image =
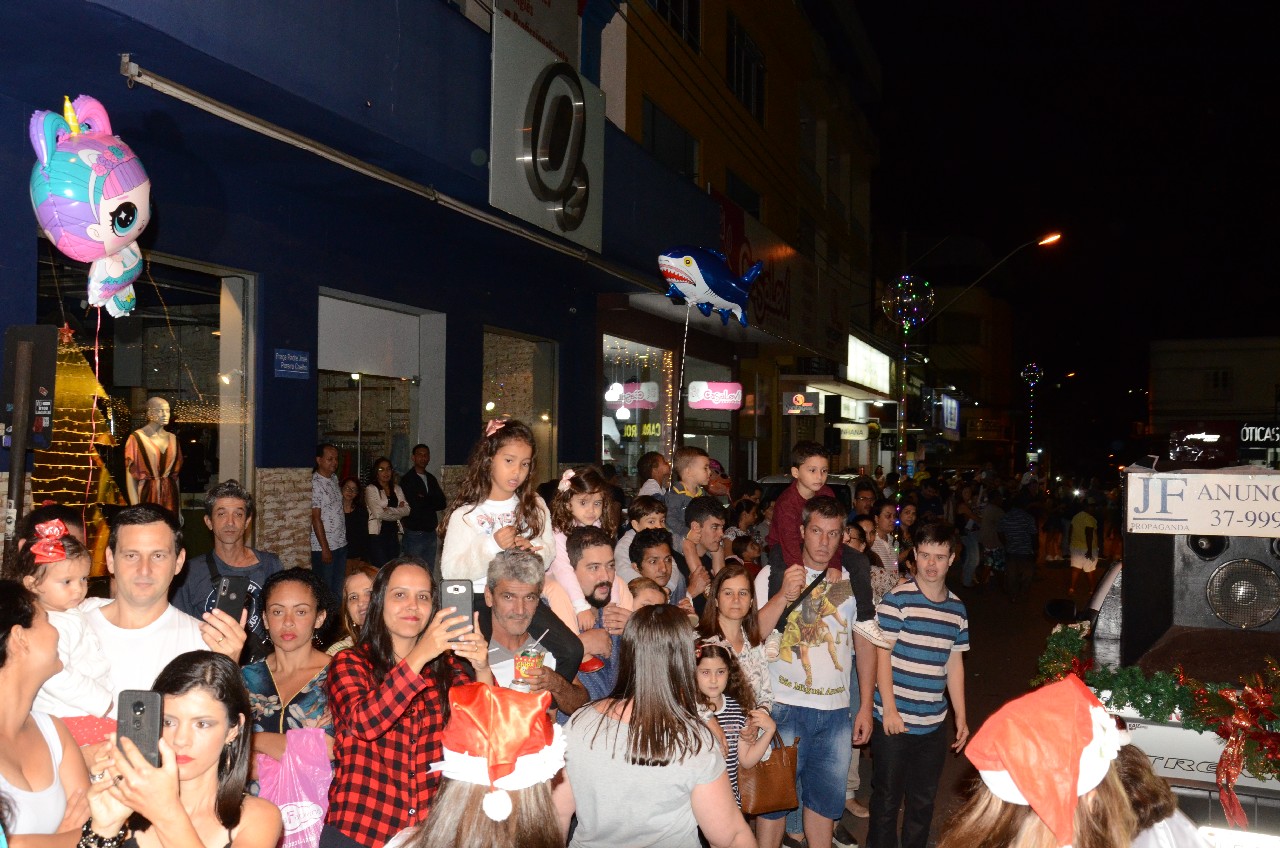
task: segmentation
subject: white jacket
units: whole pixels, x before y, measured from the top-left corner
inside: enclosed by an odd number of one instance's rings
[[[513,523],[513,499],[502,502],[485,501],[479,504],[457,507],[450,516],[444,540],[440,563],[442,577],[446,579],[471,579],[476,592],[484,591],[490,561],[501,549],[492,537],[496,531]],[[543,529],[541,535],[529,540],[537,547],[545,568],[550,566],[556,550],[549,512],[544,502],[539,498],[537,502],[542,517]]]
[[[105,717],[115,707],[110,662],[96,634],[86,620],[82,611],[74,608],[66,611],[48,611],[49,621],[59,633],[58,654],[63,663],[63,669],[45,682],[36,697],[33,709],[59,717],[75,717],[84,716]]]
[[[394,484],[394,489],[399,506],[389,507],[387,494],[376,485],[370,483],[365,490],[365,498],[369,517],[367,527],[370,535],[377,535],[381,532],[383,519],[389,521],[393,520],[398,521],[410,514],[411,508],[407,503],[403,492],[398,484]]]

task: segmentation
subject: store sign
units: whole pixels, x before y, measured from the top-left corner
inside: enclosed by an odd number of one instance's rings
[[[840,416],[844,419],[854,419],[858,417],[857,408],[857,401],[853,399],[841,396],[840,401]]]
[[[494,9],[513,21],[555,54],[561,60],[576,68],[578,64],[578,27],[579,21],[577,0],[495,0]]]
[[[819,403],[820,394],[816,392],[798,392],[784,394],[782,401],[784,415],[820,415]]]
[[[655,422],[646,423],[629,423],[622,426],[621,437],[625,440],[634,440],[638,439],[649,440],[662,438],[662,424]]]
[[[1191,470],[1169,472],[1131,471],[1127,483],[1127,527],[1130,532],[1144,533],[1266,537],[1280,537],[1280,473],[1272,472],[1261,473],[1253,467],[1246,466],[1238,469],[1223,469],[1206,472]]]
[[[819,275],[817,265],[723,194],[712,191],[712,196],[721,206],[721,250],[726,256],[728,265],[735,275],[742,275],[758,260],[765,264],[751,288],[748,309],[751,324],[769,334],[795,343],[835,362],[843,361],[850,312],[853,299],[851,284],[836,275]]]
[[[960,406],[957,399],[944,393],[939,395],[940,419],[940,427],[946,440],[958,441],[960,437],[959,433],[960,419]]]
[[[492,85],[489,154],[489,204],[536,226],[597,252],[601,251],[604,165],[604,98],[600,89],[581,77],[572,65],[559,57],[554,43],[549,47],[506,14],[492,17]],[[536,4],[550,4],[553,0],[536,0]],[[576,42],[576,17],[573,23]]]
[[[870,435],[870,426],[866,423],[839,422],[834,426],[839,430],[841,440],[852,441],[863,441],[869,439]]]
[[[299,379],[305,380],[310,378],[310,355],[309,351],[274,349],[274,376],[278,378]]]
[[[888,393],[890,386],[890,357],[852,335],[848,335],[847,378],[850,382],[857,383],[879,392]]]
[[[1239,434],[1239,446],[1247,448],[1263,448],[1280,447],[1280,424],[1245,424],[1240,427]]]
[[[741,384],[734,382],[722,382],[690,381],[688,388],[688,406],[693,409],[728,410],[738,410],[743,405],[743,390]]]
[[[657,407],[660,395],[659,383],[650,381],[641,383],[614,383],[605,394],[604,398],[606,407],[614,410],[624,407],[631,409],[653,409]]]

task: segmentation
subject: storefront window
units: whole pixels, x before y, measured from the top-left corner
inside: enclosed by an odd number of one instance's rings
[[[151,256],[134,288],[138,304],[127,316],[116,318],[86,306],[87,265],[67,260],[40,240],[37,294],[38,323],[64,327],[58,346],[52,441],[47,449],[36,451],[31,483],[34,500],[86,506],[90,541],[100,573],[106,536],[104,517],[126,503],[154,502],[181,512],[191,549],[209,545],[201,518],[205,491],[222,480],[236,477],[251,487],[251,417],[247,413],[251,368],[247,309],[252,300],[250,279],[181,260]]]
[[[674,379],[674,357],[671,351],[604,334],[603,339],[602,441],[601,461],[613,463],[631,486],[635,485],[636,466],[640,457],[651,450],[670,455],[673,417],[672,390]]]
[[[554,342],[511,334],[496,330],[484,332],[482,411],[478,432],[488,420],[502,417],[517,419],[528,425],[533,432],[537,451],[538,476],[544,480],[557,476],[557,465],[554,411],[556,407],[556,346]]]

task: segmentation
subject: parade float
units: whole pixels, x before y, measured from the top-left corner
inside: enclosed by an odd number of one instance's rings
[[[1172,784],[1184,812],[1202,825],[1226,825],[1265,834],[1280,834],[1280,630],[1280,472],[1257,467],[1165,471],[1133,466],[1126,471],[1125,557],[1103,576],[1086,611],[1053,610],[1059,617],[1080,619],[1052,631],[1034,685],[1077,673],[1127,725],[1134,743],[1150,757],[1154,770]]]

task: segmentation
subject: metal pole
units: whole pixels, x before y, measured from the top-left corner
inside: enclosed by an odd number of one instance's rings
[[[17,342],[13,366],[14,380],[14,409],[12,419],[12,433],[5,528],[4,558],[6,563],[11,563],[16,553],[16,527],[22,518],[25,506],[26,457],[31,427],[31,377],[34,343],[26,340]]]

